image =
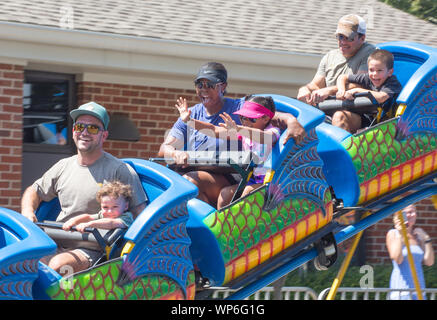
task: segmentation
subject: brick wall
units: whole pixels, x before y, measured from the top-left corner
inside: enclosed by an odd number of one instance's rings
[[[178,117],[178,113],[175,107],[176,99],[181,96],[185,97],[189,105],[193,105],[199,102],[194,89],[190,90],[131,85],[105,83],[97,82],[82,82],[77,84],[78,96],[78,105],[91,101],[94,101],[105,106],[110,114],[121,114],[128,115],[140,132],[141,137],[139,142],[115,141],[107,140],[104,146],[105,150],[117,157],[135,157],[145,159],[156,156],[160,145],[163,141],[166,130],[170,129]],[[241,97],[245,94],[227,94],[228,97]]]
[[[79,105],[90,101],[94,101],[105,106],[110,114],[121,114],[128,115],[138,129],[141,136],[140,141],[134,142],[108,140],[105,144],[105,150],[118,157],[133,157],[146,159],[156,156],[165,133],[177,119],[177,112],[174,107],[177,97],[184,96],[192,105],[198,101],[194,90],[129,85],[95,82],[82,82],[77,84],[77,104]],[[20,212],[22,170],[22,137],[23,89],[24,71],[22,66],[6,64],[0,64],[0,206]],[[230,94],[229,97],[240,97],[244,94]]]
[[[91,82],[78,83],[78,106],[89,101],[94,101],[105,106],[110,114],[121,114],[128,115],[139,131],[141,138],[138,142],[116,141],[107,140],[104,146],[105,150],[117,157],[133,157],[146,159],[155,156],[163,139],[166,130],[176,121],[177,117],[174,107],[177,97],[182,95],[192,102],[195,98],[195,91],[153,87]]]
[[[15,210],[19,209],[21,194],[21,174],[22,152],[22,107],[23,84],[24,74],[22,66],[6,64],[0,64],[0,205]]]
[[[366,259],[368,263],[378,264],[391,263],[390,260],[385,243],[385,239],[387,231],[393,228],[392,215],[391,216],[379,222],[365,231]],[[424,229],[434,241],[433,247],[437,255],[437,211],[434,207],[430,199],[426,199],[416,204],[418,212],[418,216],[415,225]]]

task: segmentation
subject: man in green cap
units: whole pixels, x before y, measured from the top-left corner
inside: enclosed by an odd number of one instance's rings
[[[70,112],[73,122],[73,139],[77,148],[77,154],[61,160],[54,165],[40,178],[25,190],[21,203],[21,213],[32,221],[37,222],[35,212],[41,201],[49,201],[58,197],[61,206],[61,210],[56,221],[64,222],[73,217],[84,213],[93,214],[99,212],[100,206],[96,199],[96,194],[103,183],[116,180],[131,186],[133,190],[133,196],[128,209],[136,216],[144,210],[147,199],[138,176],[131,167],[119,159],[111,155],[103,150],[103,144],[108,136],[109,117],[105,108],[94,102],[89,102]],[[80,248],[74,251],[74,255],[67,255],[56,261],[50,261],[49,266],[58,272],[63,265],[70,265],[77,272],[91,266],[100,254],[88,249]]]

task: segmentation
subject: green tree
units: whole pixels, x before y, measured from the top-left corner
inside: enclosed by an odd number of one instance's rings
[[[433,23],[437,24],[437,0],[379,0],[381,1],[403,11],[407,12],[420,18]]]

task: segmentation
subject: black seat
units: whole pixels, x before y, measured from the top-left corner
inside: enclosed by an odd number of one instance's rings
[[[326,100],[318,104],[317,107],[330,117],[337,111],[342,110],[346,110],[358,114],[371,114],[375,116],[370,126],[380,123],[380,122],[388,119],[394,117],[397,95],[381,104],[380,105],[370,92],[362,92],[354,94],[355,100],[337,100],[334,95],[329,97]]]
[[[322,102],[318,104],[318,108],[323,111],[326,115],[331,116],[338,110],[345,110],[353,112],[359,114],[369,113],[376,114],[378,111],[379,104],[374,97],[370,92],[366,92],[362,93],[358,93],[354,95],[355,99],[351,100],[346,99],[344,100],[337,100],[335,96],[331,96]]]
[[[72,231],[66,231],[62,229],[63,222],[49,221],[45,220],[45,221],[35,223],[40,227],[41,227],[48,236],[55,241],[59,247],[68,248],[84,248],[98,251],[102,251],[102,257],[98,259],[97,264],[103,260],[110,259],[120,252],[122,247],[121,242],[124,242],[123,237],[127,230],[127,228],[119,228],[108,230],[92,228],[86,228],[84,233],[77,232],[73,226]]]

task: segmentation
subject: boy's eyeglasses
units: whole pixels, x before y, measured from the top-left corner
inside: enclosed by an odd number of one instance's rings
[[[210,81],[206,81],[202,82],[203,81],[197,81],[199,82],[195,82],[195,87],[199,89],[207,88],[208,89],[213,89],[220,83],[214,83]]]
[[[348,37],[342,34],[337,34],[335,35],[337,40],[340,41],[345,41],[350,42],[354,41],[356,33],[354,32]]]
[[[75,123],[73,127],[73,130],[80,133],[87,129],[88,133],[93,134],[93,135],[98,134],[99,131],[103,130],[102,128],[98,126],[93,124]]]
[[[240,115],[239,117],[241,122],[246,121],[250,121],[252,123],[257,123],[255,122],[259,119],[255,118],[251,118],[245,117]]]

